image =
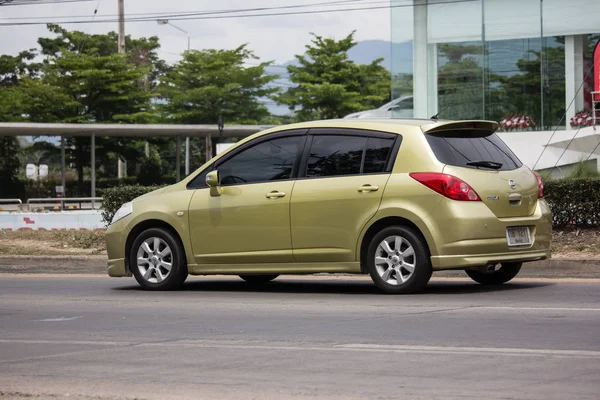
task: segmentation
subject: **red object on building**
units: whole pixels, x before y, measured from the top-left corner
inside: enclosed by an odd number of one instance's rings
[[[600,92],[600,39],[595,47],[593,56],[594,68],[593,81],[594,92]],[[596,101],[600,101],[600,94],[596,93],[593,100]]]

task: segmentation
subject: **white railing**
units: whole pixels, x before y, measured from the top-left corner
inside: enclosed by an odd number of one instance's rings
[[[0,204],[17,204],[18,206],[18,207],[19,212],[22,208],[22,201],[19,199],[0,199]]]
[[[63,210],[65,209],[64,204],[67,203],[79,203],[79,209],[81,209],[81,203],[91,203],[91,208],[96,210],[96,204],[103,201],[103,197],[79,197],[77,198],[34,198],[28,199],[26,203],[27,211],[31,211],[31,203],[46,203],[44,204],[60,203],[60,209]]]

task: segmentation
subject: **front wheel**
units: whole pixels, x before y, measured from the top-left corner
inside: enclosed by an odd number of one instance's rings
[[[239,275],[240,278],[251,284],[264,284],[269,282],[273,280],[279,276],[280,275],[274,274],[265,274],[261,275]]]
[[[406,294],[422,291],[431,277],[432,269],[427,248],[424,240],[419,233],[409,227],[401,226],[391,226],[383,229],[373,237],[368,247],[366,265],[371,278],[378,288],[387,293],[396,294]]]
[[[187,277],[188,273],[186,260],[183,247],[171,232],[160,228],[152,228],[146,230],[139,234],[133,243],[129,257],[129,266],[137,282],[146,290],[170,290],[175,289],[181,286]]]
[[[498,269],[497,265],[492,266],[488,266],[482,269],[474,270],[466,270],[467,275],[476,282],[485,285],[499,285],[508,282],[516,276],[522,267],[522,262],[516,262],[514,263],[502,263]]]

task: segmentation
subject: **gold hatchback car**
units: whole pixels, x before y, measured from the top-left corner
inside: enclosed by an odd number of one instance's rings
[[[369,274],[381,291],[391,293],[413,293],[423,289],[435,270],[463,269],[474,280],[483,284],[501,284],[514,278],[524,262],[550,258],[551,215],[540,176],[523,165],[495,133],[498,124],[487,121],[383,120],[328,120],[276,127],[248,137],[207,163],[181,182],[140,197],[120,208],[107,231],[108,274],[115,277],[133,275],[143,288],[154,290],[174,289],[181,285],[188,275],[226,274],[239,276],[250,283],[266,283],[281,274],[343,273]]]

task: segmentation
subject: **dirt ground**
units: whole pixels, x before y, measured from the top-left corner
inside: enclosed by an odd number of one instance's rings
[[[0,230],[0,254],[4,256],[11,255],[53,256],[62,255],[74,256],[83,255],[106,255],[106,249],[103,231],[21,231],[11,232]],[[552,254],[554,258],[578,258],[583,259],[600,257],[600,229],[566,229],[553,232]]]
[[[6,231],[0,230],[0,254],[4,256],[13,255],[52,256],[61,255],[106,255],[106,249],[103,231]]]

